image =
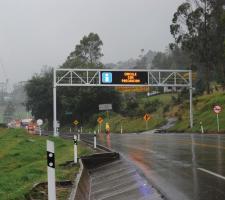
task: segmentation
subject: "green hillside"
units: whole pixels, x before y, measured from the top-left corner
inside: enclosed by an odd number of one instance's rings
[[[104,119],[104,121],[102,125],[102,130],[104,130],[106,121],[107,122],[109,122],[110,126],[111,132],[116,133],[120,133],[121,131],[121,125],[124,133],[142,132],[148,130],[154,129],[166,123],[165,108],[169,108],[169,107],[172,103],[172,96],[178,96],[175,94],[163,94],[161,95],[160,95],[148,97],[145,95],[141,95],[137,96],[138,106],[137,111],[137,115],[134,110],[134,116],[130,116],[118,114],[119,113],[109,112],[109,117],[106,112],[95,114],[91,119],[85,127],[85,131],[89,132],[93,132],[94,128],[96,130],[98,129],[97,120],[98,116],[102,116]],[[154,112],[150,112],[146,109],[145,105],[152,102],[156,102],[154,101],[158,102]],[[151,119],[147,122],[147,126],[146,127],[146,123],[143,118],[146,113],[148,113],[151,115]]]
[[[217,133],[217,126],[216,115],[213,111],[213,106],[218,104],[225,108],[225,93],[218,92],[208,95],[199,96],[194,98],[193,99],[194,127],[190,130],[189,123],[189,100],[183,100],[179,104],[172,99],[177,98],[178,94],[163,94],[151,97],[141,96],[137,98],[139,106],[139,109],[142,109],[142,115],[132,116],[134,117],[124,116],[116,113],[110,112],[108,120],[107,113],[99,113],[92,117],[92,118],[86,126],[86,131],[91,131],[99,129],[96,121],[98,116],[101,116],[105,119],[102,125],[102,129],[104,131],[105,123],[109,121],[111,129],[111,132],[120,133],[121,125],[124,133],[140,132],[157,128],[166,123],[167,119],[172,117],[176,117],[177,121],[174,127],[173,127],[168,131],[175,132],[200,132],[200,121],[203,124],[205,132],[213,133]],[[145,110],[144,105],[149,102],[153,102],[155,99],[161,103],[157,106],[156,111],[150,113]],[[219,114],[220,122],[220,133],[225,132],[225,111],[224,110]],[[149,113],[152,117],[148,124],[148,126],[146,130],[146,123],[143,119],[144,113]]]
[[[178,117],[178,121],[174,127],[170,129],[171,131],[182,132],[186,131],[193,132],[200,132],[200,123],[201,121],[203,125],[206,132],[210,132],[215,133],[217,132],[217,122],[216,115],[213,111],[213,106],[217,104],[221,105],[224,109],[225,107],[225,93],[213,93],[213,94],[196,97],[193,102],[194,107],[193,112],[194,110],[194,125],[193,129],[190,129],[188,124],[189,120],[189,104],[190,103],[186,102],[184,104],[179,106],[175,106],[170,114],[174,114]],[[225,132],[225,112],[223,109],[222,111],[219,115],[220,123],[220,132]]]

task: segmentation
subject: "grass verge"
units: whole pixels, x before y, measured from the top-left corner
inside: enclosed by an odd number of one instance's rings
[[[3,200],[21,200],[25,199],[25,195],[30,191],[34,184],[47,181],[46,152],[46,141],[47,139],[51,140],[55,142],[56,170],[56,181],[67,180],[74,180],[74,174],[78,171],[78,167],[71,167],[71,168],[59,166],[69,160],[73,160],[73,141],[70,141],[59,138],[47,137],[41,137],[29,134],[24,131],[26,130],[18,129],[0,129],[0,144],[1,148],[0,153],[0,199]],[[91,149],[87,148],[81,144],[79,147],[79,155],[87,155],[91,153]]]

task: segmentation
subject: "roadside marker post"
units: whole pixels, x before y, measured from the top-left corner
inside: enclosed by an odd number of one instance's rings
[[[47,166],[48,182],[48,200],[56,200],[56,193],[55,176],[55,159],[54,146],[54,142],[47,140]]]
[[[94,149],[96,149],[96,131],[94,131]]]
[[[78,136],[77,140],[80,141],[80,130],[78,128]]]
[[[121,131],[120,131],[122,135],[123,131],[123,127],[121,123]]]
[[[204,130],[202,122],[200,122],[201,132],[203,134],[204,134]]]
[[[54,137],[55,136],[59,136],[59,129],[60,125],[59,121],[56,121],[56,135],[54,133]]]
[[[77,137],[78,136],[74,135],[74,163],[77,164],[78,157],[77,154],[77,148],[78,142]]]
[[[42,133],[41,127],[43,124],[43,120],[42,119],[38,119],[37,122],[37,123],[39,130],[39,134],[41,137]]]

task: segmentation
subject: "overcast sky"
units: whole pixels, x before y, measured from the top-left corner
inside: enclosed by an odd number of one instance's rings
[[[4,65],[5,70],[5,74],[0,66],[0,82],[8,76],[10,83],[29,79],[35,72],[39,72],[43,65],[47,65],[55,67],[59,66],[64,62],[66,58],[83,36],[93,32],[98,33],[104,44],[103,49],[104,57],[102,61],[106,63],[111,62],[117,62],[121,60],[126,60],[130,58],[137,58],[140,53],[140,49],[159,51],[164,51],[165,47],[172,39],[169,32],[169,27],[173,14],[178,6],[185,0],[0,0],[0,65]]]

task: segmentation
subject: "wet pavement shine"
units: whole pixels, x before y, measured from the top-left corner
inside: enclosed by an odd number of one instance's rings
[[[124,159],[120,159],[111,163],[96,168],[90,171],[91,187],[90,200],[164,200],[155,188],[148,184],[148,183],[144,178],[140,176],[135,168],[130,163],[125,161]]]
[[[98,137],[98,143],[103,144],[121,153],[141,170],[150,182],[156,186],[162,194],[166,196],[170,200],[225,200],[225,135],[211,135],[189,134],[151,134],[145,133],[143,134],[123,134],[125,135],[113,134],[109,135],[101,134]]]

